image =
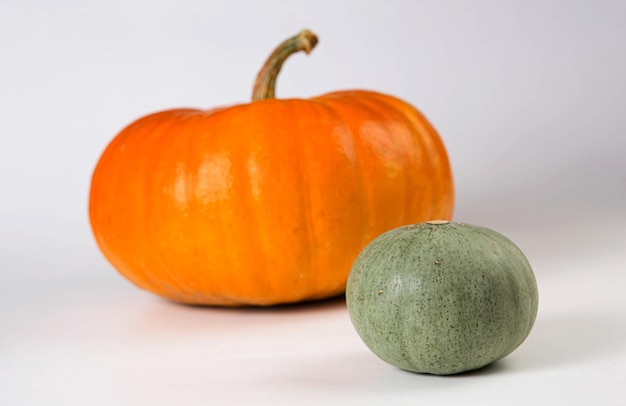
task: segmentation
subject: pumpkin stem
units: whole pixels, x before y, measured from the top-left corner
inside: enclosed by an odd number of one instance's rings
[[[286,59],[291,55],[300,51],[305,51],[308,55],[318,42],[317,36],[310,31],[305,29],[293,37],[286,40],[282,43],[274,50],[265,63],[258,74],[254,85],[252,97],[252,101],[275,98],[275,93],[276,79],[281,68]]]

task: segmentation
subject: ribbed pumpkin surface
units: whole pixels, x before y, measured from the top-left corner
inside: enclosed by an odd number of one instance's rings
[[[393,97],[366,91],[336,92],[308,100],[262,100],[242,105],[208,111],[186,109],[167,111],[144,117],[123,130],[106,148],[93,174],[89,214],[98,245],[115,268],[138,286],[174,300],[190,303],[228,305],[248,304],[265,305],[329,297],[343,292],[350,267],[358,252],[378,234],[403,224],[451,216],[453,197],[451,173],[445,150],[435,130],[415,108]]]

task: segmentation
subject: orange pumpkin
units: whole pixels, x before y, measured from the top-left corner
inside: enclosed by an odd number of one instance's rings
[[[275,79],[286,57],[301,50],[309,52],[317,42],[315,35],[306,30],[280,44],[260,71],[251,103],[209,110],[179,109],[160,112],[138,119],[114,138],[102,155],[92,177],[89,211],[91,224],[98,245],[111,264],[135,285],[169,299],[186,303],[229,306],[250,305],[271,305],[332,297],[344,293],[351,265],[362,248],[381,233],[404,224],[452,217],[453,185],[448,157],[438,134],[421,113],[406,102],[384,94],[359,90],[335,92],[310,99],[274,99]]]

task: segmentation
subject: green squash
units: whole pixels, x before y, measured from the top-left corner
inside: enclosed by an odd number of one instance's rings
[[[538,309],[538,292],[534,274],[525,256],[515,244],[501,234],[483,227],[444,221],[433,221],[403,227],[384,233],[373,241],[360,253],[353,266],[348,280],[346,298],[351,321],[364,343],[382,360],[405,370],[441,375],[454,374],[483,367],[508,355],[524,341],[532,329]]]

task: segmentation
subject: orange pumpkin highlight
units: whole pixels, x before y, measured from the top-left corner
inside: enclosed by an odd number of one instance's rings
[[[227,306],[280,304],[332,297],[343,293],[352,263],[362,248],[381,233],[405,224],[434,219],[450,219],[453,206],[453,181],[445,148],[436,131],[416,108],[392,96],[361,90],[334,92],[310,99],[274,100],[273,95],[276,76],[287,56],[301,50],[310,51],[317,39],[307,30],[279,45],[259,74],[252,103],[211,110],[178,109],[160,112],[137,120],[117,135],[104,151],[93,174],[89,207],[90,221],[98,246],[113,266],[135,285],[172,300],[186,303]]]

